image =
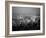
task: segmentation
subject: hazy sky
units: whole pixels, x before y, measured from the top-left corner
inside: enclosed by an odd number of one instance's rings
[[[36,8],[28,7],[13,7],[12,10],[12,15],[14,16],[18,15],[27,16],[27,15],[32,16],[30,15],[35,16],[40,16],[40,8]]]

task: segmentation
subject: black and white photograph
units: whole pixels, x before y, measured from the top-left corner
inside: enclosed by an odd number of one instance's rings
[[[32,33],[30,34],[35,33],[43,33],[43,10],[42,12],[43,8],[43,7],[39,5],[32,5],[20,4],[10,4],[10,12],[9,10],[10,14],[10,16],[9,20],[10,18],[9,23],[10,21],[9,26],[10,24],[9,29],[10,27],[9,31],[11,31],[8,33],[13,34],[23,34]]]
[[[28,30],[26,31],[31,30],[40,30],[40,8],[27,7],[12,7],[12,31],[25,31]]]

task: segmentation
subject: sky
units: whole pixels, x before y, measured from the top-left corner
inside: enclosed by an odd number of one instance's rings
[[[40,16],[40,8],[36,8],[28,7],[12,7],[12,16],[21,16],[19,15],[26,16]]]

